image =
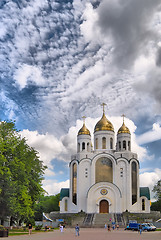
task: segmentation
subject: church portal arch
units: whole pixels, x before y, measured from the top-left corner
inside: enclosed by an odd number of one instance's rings
[[[109,213],[109,202],[106,200],[104,199],[100,201],[99,204],[99,213]]]

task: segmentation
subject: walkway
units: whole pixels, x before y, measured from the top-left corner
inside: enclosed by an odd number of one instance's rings
[[[75,234],[74,229],[67,229],[62,233],[61,234],[59,230],[57,230],[50,232],[38,233],[30,235],[12,236],[10,236],[6,239],[11,240],[71,240],[75,239],[74,240],[78,238],[80,240],[139,240],[161,240],[161,231],[151,232],[144,232],[140,235],[138,232],[126,231],[122,229],[109,232],[107,230],[99,228],[83,228],[81,229],[80,230],[80,236],[76,238]]]

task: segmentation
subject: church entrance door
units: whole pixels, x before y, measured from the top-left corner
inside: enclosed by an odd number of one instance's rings
[[[102,213],[109,213],[109,202],[106,200],[101,200],[99,206],[99,212]]]

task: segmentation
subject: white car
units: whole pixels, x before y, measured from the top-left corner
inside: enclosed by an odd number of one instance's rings
[[[147,225],[151,227],[152,231],[155,231],[156,229],[156,227],[151,223],[147,223]]]

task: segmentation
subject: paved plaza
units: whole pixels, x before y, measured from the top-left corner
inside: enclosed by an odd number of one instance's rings
[[[109,232],[107,230],[99,228],[95,229],[91,228],[84,228],[80,229],[80,236],[78,237],[75,236],[75,232],[74,229],[65,229],[63,233],[62,233],[58,230],[52,231],[50,232],[38,233],[30,235],[13,236],[9,236],[8,239],[11,240],[70,240],[74,239],[74,240],[78,238],[80,240],[140,240],[138,239],[145,240],[161,240],[161,231],[151,232],[144,232],[140,235],[138,232],[126,231],[122,229]]]

